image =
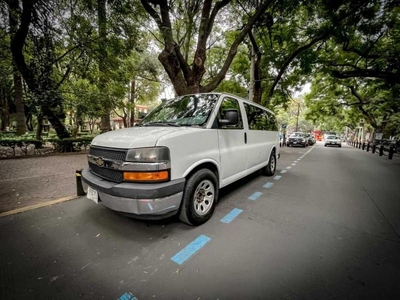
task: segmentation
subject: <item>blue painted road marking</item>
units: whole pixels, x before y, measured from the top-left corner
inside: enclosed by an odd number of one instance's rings
[[[222,222],[227,224],[232,222],[243,210],[241,209],[235,208],[224,217],[220,220]]]
[[[272,182],[268,182],[262,187],[266,188],[270,188],[274,185],[273,184]]]
[[[122,296],[117,299],[120,300],[139,300],[136,297],[135,298],[131,292],[128,293],[128,292],[122,295]]]
[[[278,176],[276,176],[272,179],[276,180],[279,180],[282,176],[276,175]]]
[[[257,200],[262,194],[261,192],[256,192],[252,194],[248,199],[253,200]]]
[[[287,172],[287,170],[282,170],[283,171],[279,172],[283,174]]]
[[[175,262],[180,265],[181,265],[188,259],[193,255],[196,253],[203,247],[212,239],[204,235],[201,235],[194,240],[194,241],[189,244],[183,249],[171,258],[171,260]]]

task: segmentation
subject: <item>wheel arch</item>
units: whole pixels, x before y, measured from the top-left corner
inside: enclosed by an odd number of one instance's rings
[[[216,175],[218,187],[217,187],[219,190],[220,182],[220,170],[219,166],[216,161],[212,160],[202,160],[191,166],[184,172],[183,177],[187,179],[193,174],[199,170],[202,169],[208,169],[210,170]]]

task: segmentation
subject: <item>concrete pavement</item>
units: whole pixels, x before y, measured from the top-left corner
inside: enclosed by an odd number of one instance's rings
[[[400,206],[398,201],[400,193],[400,165],[347,146],[340,148],[326,148],[319,145],[314,148],[283,148],[276,175],[268,178],[255,174],[223,190],[221,199],[212,220],[200,227],[190,227],[179,222],[174,218],[156,222],[139,221],[123,217],[84,198],[46,207],[16,215],[0,218],[0,254],[0,299],[78,299],[214,299],[400,299],[400,255]],[[173,259],[183,251],[187,258],[180,265]],[[206,244],[193,243],[202,237],[208,237]]]

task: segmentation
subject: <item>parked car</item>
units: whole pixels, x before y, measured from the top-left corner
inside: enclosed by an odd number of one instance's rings
[[[327,137],[324,144],[325,148],[327,146],[336,146],[340,147],[342,146],[342,142],[340,138],[340,137],[332,135],[331,136],[327,136]]]
[[[83,170],[82,175],[83,182],[88,185],[88,198],[113,210],[139,218],[159,219],[178,214],[182,221],[191,225],[198,225],[204,223],[212,216],[218,197],[218,190],[260,169],[266,176],[271,176],[275,173],[279,151],[279,139],[278,124],[272,111],[254,103],[229,94],[210,93],[181,96],[163,103],[147,115],[137,127],[108,132],[97,136],[93,139],[88,157],[89,167]]]
[[[311,146],[315,144],[316,143],[316,139],[311,135],[307,134],[306,136],[308,143],[309,146]]]
[[[299,132],[293,132],[289,137],[287,144],[288,147],[292,146],[300,146],[304,147],[308,146],[308,138],[307,138],[305,133]]]

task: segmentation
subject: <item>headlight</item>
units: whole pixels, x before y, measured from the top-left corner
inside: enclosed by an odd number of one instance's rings
[[[169,162],[170,160],[170,156],[169,149],[166,147],[157,147],[153,148],[143,148],[133,149],[129,150],[126,157],[126,161],[135,162],[155,163],[160,162]]]
[[[124,181],[141,182],[155,182],[168,181],[170,178],[170,153],[168,147],[156,147],[152,148],[141,148],[129,150],[126,157],[126,163],[125,161],[122,166]]]

